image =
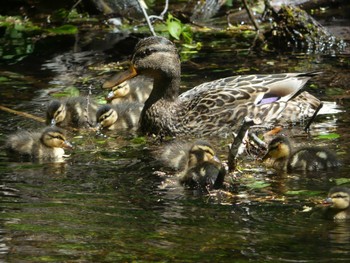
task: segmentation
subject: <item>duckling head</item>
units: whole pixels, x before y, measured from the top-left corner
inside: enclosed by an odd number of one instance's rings
[[[105,105],[101,107],[100,107],[97,112],[96,114],[97,126],[98,129],[108,129],[117,121],[118,117],[118,113],[109,105]]]
[[[336,210],[344,210],[349,208],[350,204],[350,189],[346,187],[338,186],[331,188],[326,199],[324,203],[330,207]]]
[[[132,55],[131,65],[128,71],[120,73],[104,83],[102,88],[111,88],[118,85],[123,82],[140,74],[142,74],[154,78],[154,89],[159,85],[159,89],[165,85],[160,83],[162,81],[174,82],[175,81],[179,82],[181,73],[180,64],[180,59],[174,44],[166,38],[157,36],[153,36],[151,37],[145,38],[139,41],[135,48],[133,56]]]
[[[50,148],[73,148],[72,144],[66,140],[64,130],[61,129],[57,127],[50,127],[46,129],[45,129],[40,139],[42,143],[46,146]]]
[[[54,100],[50,102],[47,108],[47,114],[46,123],[54,126],[55,125],[60,123],[65,119],[66,115],[66,107],[64,104],[57,100]]]
[[[282,136],[279,136],[275,138],[269,143],[267,154],[266,152],[265,156],[261,159],[264,161],[270,158],[276,160],[282,158],[286,158],[290,156],[291,152],[291,146],[289,141],[286,137]]]
[[[107,94],[106,99],[107,101],[111,101],[117,98],[122,98],[126,96],[130,93],[130,87],[129,83],[125,82],[124,82],[119,85],[112,88],[112,91],[111,91]]]
[[[188,167],[193,167],[200,163],[204,162],[211,161],[219,162],[219,159],[215,156],[215,152],[210,144],[204,141],[198,141],[190,148],[189,155]]]

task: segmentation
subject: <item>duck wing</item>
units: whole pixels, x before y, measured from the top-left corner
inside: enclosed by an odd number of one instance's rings
[[[310,104],[308,100],[312,97],[312,101],[319,101],[309,93],[307,99],[305,95],[299,97],[298,93],[308,80],[317,73],[287,73],[285,74],[259,75],[239,76],[220,79],[210,82],[204,83],[190,90],[183,93],[179,96],[179,101],[187,110],[183,117],[183,122],[191,129],[196,129],[199,123],[206,123],[207,127],[212,125],[214,131],[214,127],[227,126],[233,126],[241,119],[247,116],[260,121],[269,122],[276,121],[282,116],[281,114],[287,107],[288,113],[294,116],[283,115],[285,121],[295,121],[305,114],[305,107],[312,113],[316,110],[314,107],[315,102]]]

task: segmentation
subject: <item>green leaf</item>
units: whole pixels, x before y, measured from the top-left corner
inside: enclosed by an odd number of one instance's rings
[[[255,182],[247,184],[246,186],[249,188],[258,189],[264,188],[270,186],[270,184],[265,182],[259,181],[255,181]]]
[[[78,88],[74,87],[69,87],[65,88],[62,92],[58,92],[53,94],[53,97],[72,97],[79,96],[80,92]]]
[[[287,191],[286,194],[289,195],[294,195],[311,196],[317,196],[321,194],[322,193],[321,191],[317,191],[303,190],[294,190],[296,191],[290,190],[292,191]]]
[[[334,180],[337,185],[340,185],[350,183],[350,178],[337,178],[335,179]]]
[[[169,22],[168,23],[168,30],[171,36],[178,40],[180,39],[180,37],[182,30],[181,22],[179,22],[174,20]]]
[[[48,29],[49,32],[55,34],[61,35],[68,34],[76,34],[78,32],[78,28],[76,26],[67,24],[62,26],[50,29]]]
[[[340,135],[336,133],[330,133],[328,134],[322,134],[317,137],[319,139],[326,139],[330,140],[332,139],[336,139],[340,137]]]

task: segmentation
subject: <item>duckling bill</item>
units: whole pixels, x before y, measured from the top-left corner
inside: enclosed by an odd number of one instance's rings
[[[66,139],[64,130],[57,127],[49,127],[41,132],[20,131],[9,136],[8,137],[5,143],[5,148],[9,156],[13,159],[27,161],[43,160],[50,161],[62,160],[64,153],[64,149],[71,149],[72,145]]]
[[[319,147],[307,147],[298,149],[295,151],[293,151],[291,144],[288,138],[284,136],[278,136],[272,140],[269,144],[267,153],[263,158],[263,162],[270,158],[273,163],[273,168],[280,170],[292,171],[293,170],[302,170],[306,171],[325,170],[331,168],[335,168],[341,165],[340,163],[335,153],[334,153],[327,149]]]

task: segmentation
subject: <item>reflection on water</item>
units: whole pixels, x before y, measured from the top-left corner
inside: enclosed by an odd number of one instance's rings
[[[228,48],[222,50],[213,54],[199,54],[193,58],[194,64],[187,62],[184,66],[184,86],[190,87],[203,81],[230,75],[233,69],[246,68],[248,73],[266,73],[318,70],[326,73],[311,81],[320,85],[318,90],[307,89],[327,101],[324,115],[319,115],[308,136],[295,127],[290,130],[298,145],[309,143],[326,146],[335,150],[344,162],[344,166],[335,172],[302,173],[282,174],[263,168],[260,162],[244,156],[241,162],[242,170],[228,179],[231,184],[228,188],[230,196],[215,196],[199,195],[185,189],[177,183],[172,176],[174,172],[161,167],[151,154],[162,145],[150,138],[144,141],[136,141],[133,135],[114,134],[109,138],[89,133],[69,133],[77,147],[65,163],[10,163],[2,151],[0,157],[0,194],[1,198],[0,229],[0,259],[9,262],[127,262],[131,261],[142,262],[168,261],[173,262],[243,262],[247,261],[268,262],[285,261],[320,262],[348,261],[350,251],[349,224],[345,222],[334,222],[312,217],[302,211],[304,206],[312,207],[326,196],[327,191],[337,180],[349,178],[349,122],[347,97],[340,102],[334,96],[325,94],[330,82],[328,78],[332,71],[345,73],[348,69],[340,67],[333,58],[321,57],[323,63],[309,64],[313,58],[302,56],[297,57],[283,56],[274,57],[232,56]],[[44,60],[40,68],[51,71],[52,76],[46,72],[36,72],[36,77],[13,78],[6,72],[7,81],[3,83],[4,103],[10,98],[10,105],[20,110],[43,116],[46,103],[50,98],[48,90],[60,86],[75,84],[83,70],[87,77],[86,63],[92,63],[95,58],[92,53],[83,52],[73,55],[69,52]],[[21,128],[34,129],[43,125],[0,111],[1,142],[9,133]],[[225,157],[230,138],[217,141],[211,137],[221,156]],[[330,140],[319,138],[320,134],[336,133],[341,137]],[[13,96],[13,92],[19,85],[23,91],[20,97]],[[105,92],[94,86],[93,95],[100,95]],[[45,85],[40,80],[40,74],[45,75]],[[64,61],[77,65],[58,65]],[[205,65],[199,69],[194,67],[195,63]],[[306,191],[315,195],[302,195]],[[167,174],[161,176],[159,171]]]

